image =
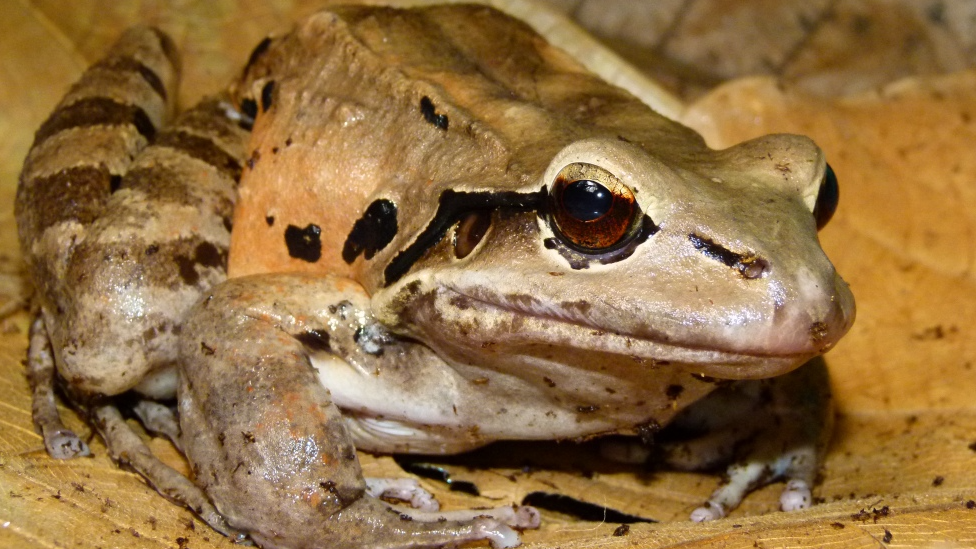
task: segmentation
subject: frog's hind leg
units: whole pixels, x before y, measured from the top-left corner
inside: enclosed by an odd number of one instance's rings
[[[246,132],[227,116],[228,106],[219,99],[205,100],[166,127],[174,102],[180,64],[171,40],[156,29],[138,28],[127,32],[103,59],[87,70],[36,134],[21,177],[15,206],[21,244],[41,314],[32,338],[31,371],[37,377],[35,414],[49,449],[69,454],[80,445],[69,441],[64,451],[53,401],[48,400],[56,369],[73,400],[90,415],[116,460],[133,468],[164,495],[188,505],[217,530],[232,533],[200,489],[156,458],[122,419],[112,397],[133,389],[148,398],[170,398],[175,395],[177,340],[184,314],[210,286],[224,279],[230,218],[244,156]],[[172,425],[162,427],[178,437]]]
[[[88,445],[72,431],[66,428],[62,422],[56,406],[54,394],[55,376],[55,368],[53,355],[43,319],[38,315],[31,324],[30,329],[27,369],[28,378],[32,393],[32,416],[35,426],[42,436],[48,454],[55,459],[65,459],[88,456],[90,452]]]
[[[93,420],[99,431],[105,439],[114,460],[123,466],[128,466],[149,481],[158,492],[169,499],[191,509],[215,530],[229,536],[239,535],[236,531],[230,528],[202,491],[183,475],[160,461],[145,444],[142,440],[126,423],[118,409],[110,404],[92,406],[91,413]]]
[[[308,357],[312,352],[327,352],[347,358],[361,347],[356,334],[368,327],[369,298],[358,285],[347,279],[301,275],[263,275],[231,279],[214,289],[191,314],[184,327],[181,342],[180,418],[186,454],[196,468],[196,478],[231,526],[248,532],[260,545],[282,547],[376,548],[380,549],[453,546],[469,541],[488,540],[496,547],[510,547],[519,543],[519,536],[506,522],[472,510],[457,521],[444,513],[400,509],[369,495],[346,423]],[[373,486],[378,493],[401,492],[404,486]],[[525,521],[524,513],[511,516],[513,522]],[[398,352],[390,350],[382,356],[395,360]]]
[[[377,478],[365,477],[366,493],[375,498],[398,500],[409,503],[411,509],[405,509],[401,506],[393,505],[394,509],[413,520],[428,522],[436,522],[446,520],[470,520],[483,516],[493,518],[518,529],[533,529],[539,527],[541,518],[537,509],[529,506],[521,506],[516,508],[505,506],[489,509],[466,510],[443,512],[439,511],[439,504],[430,492],[422,488],[416,480],[408,478]]]

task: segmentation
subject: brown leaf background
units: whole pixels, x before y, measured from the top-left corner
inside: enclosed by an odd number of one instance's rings
[[[481,498],[450,491],[439,482],[423,481],[449,507],[496,505],[518,500],[531,491],[556,492],[665,523],[632,525],[627,536],[612,536],[617,524],[579,521],[557,512],[545,512],[543,529],[523,536],[531,547],[782,547],[975,546],[976,534],[976,340],[971,322],[976,314],[976,73],[972,70],[976,22],[974,2],[722,1],[598,2],[594,0],[566,0],[557,2],[684,97],[700,97],[684,117],[717,147],[778,130],[812,135],[823,148],[841,180],[842,200],[837,216],[821,235],[824,246],[858,299],[858,319],[851,333],[828,356],[840,416],[818,494],[825,502],[804,513],[774,513],[780,486],[760,490],[727,520],[701,525],[682,520],[717,485],[718,477],[696,474],[636,471],[596,462],[571,445],[508,445],[494,450],[504,458],[493,468],[448,464],[454,478],[476,482]],[[31,425],[29,397],[23,367],[28,316],[20,307],[25,295],[12,211],[17,173],[34,131],[69,84],[125,27],[140,21],[161,25],[182,45],[186,60],[181,102],[185,105],[227,81],[260,38],[318,7],[320,2],[285,1],[141,2],[6,0],[0,30],[0,310],[15,310],[0,322],[0,547],[229,547],[231,543],[152,491],[137,477],[114,467],[97,437],[91,441],[95,457],[62,463],[49,459]],[[403,475],[392,459],[363,457],[368,474]],[[168,443],[152,439],[151,446],[171,464],[186,466]],[[71,428],[90,432],[72,411],[63,410]],[[733,77],[760,72],[777,77],[743,79],[712,87]],[[917,73],[921,79],[896,80]]]

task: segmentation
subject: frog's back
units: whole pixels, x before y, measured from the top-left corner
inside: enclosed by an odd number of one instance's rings
[[[251,143],[252,159],[245,173],[234,225],[230,267],[232,275],[271,271],[313,271],[349,274],[368,265],[349,252],[350,231],[370,205],[383,198],[396,208],[371,212],[385,217],[379,250],[374,242],[352,242],[354,249],[365,249],[366,260],[378,252],[403,248],[431,221],[443,191],[535,192],[542,186],[540,178],[555,153],[569,143],[587,137],[608,136],[650,146],[663,152],[696,150],[705,147],[697,134],[653,112],[630,94],[599,79],[520,22],[485,6],[443,6],[414,10],[351,6],[311,16],[290,35],[257,48],[235,93],[241,103],[251,102],[258,114]]]

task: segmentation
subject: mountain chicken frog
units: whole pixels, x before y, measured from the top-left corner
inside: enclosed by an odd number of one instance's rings
[[[150,27],[131,30],[79,80],[38,131],[21,176],[16,208],[21,244],[37,294],[29,357],[35,422],[52,457],[66,458],[87,453],[88,447],[59,421],[52,394],[56,382],[91,419],[114,458],[138,471],[162,493],[190,507],[217,530],[271,547],[428,547],[488,539],[496,548],[518,545],[517,529],[538,526],[538,512],[529,506],[446,512],[414,480],[364,479],[355,452],[448,454],[503,440],[584,439],[606,434],[637,435],[604,445],[607,458],[645,460],[644,440],[671,423],[701,435],[663,446],[664,461],[681,468],[709,467],[733,459],[728,481],[692,516],[695,520],[717,519],[763,482],[785,479],[784,509],[807,507],[829,424],[829,394],[823,364],[797,367],[832,347],[854,321],[854,298],[819,246],[817,232],[836,207],[837,183],[820,149],[804,136],[770,135],[723,150],[708,149],[700,136],[590,73],[520,22],[486,6],[456,5],[412,9],[342,6],[312,15],[285,36],[263,40],[231,88],[171,120],[180,65],[170,38]],[[137,394],[134,409],[146,426],[171,438],[192,464],[193,482],[160,463],[122,420],[117,394]]]

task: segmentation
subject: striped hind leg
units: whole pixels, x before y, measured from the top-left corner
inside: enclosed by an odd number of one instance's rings
[[[60,422],[53,398],[55,364],[65,355],[61,346],[64,338],[51,339],[52,328],[60,335],[57,318],[71,305],[65,298],[70,282],[66,278],[74,246],[84,240],[91,225],[103,212],[114,187],[118,185],[132,159],[155,136],[155,130],[168,120],[179,71],[174,47],[167,37],[151,29],[136,29],[125,34],[113,47],[108,55],[87,70],[37,132],[20,177],[15,206],[20,242],[29,275],[36,287],[35,295],[37,318],[32,325],[28,369],[33,395],[33,419],[52,457],[65,458],[87,454],[87,446]]]
[[[41,372],[51,356],[68,395],[90,415],[116,461],[137,471],[162,494],[191,508],[219,532],[232,533],[201,490],[179,473],[160,462],[122,420],[111,397],[133,389],[148,398],[173,398],[176,386],[176,344],[185,312],[208,288],[224,279],[230,220],[243,158],[246,132],[227,116],[229,107],[219,98],[205,100],[168,126],[164,126],[176,84],[177,62],[168,38],[151,28],[128,31],[104,59],[88,70],[38,132],[21,176],[16,208],[21,243],[40,309],[31,351]],[[35,418],[48,448],[64,447],[65,433],[49,395],[54,375],[37,376]]]

